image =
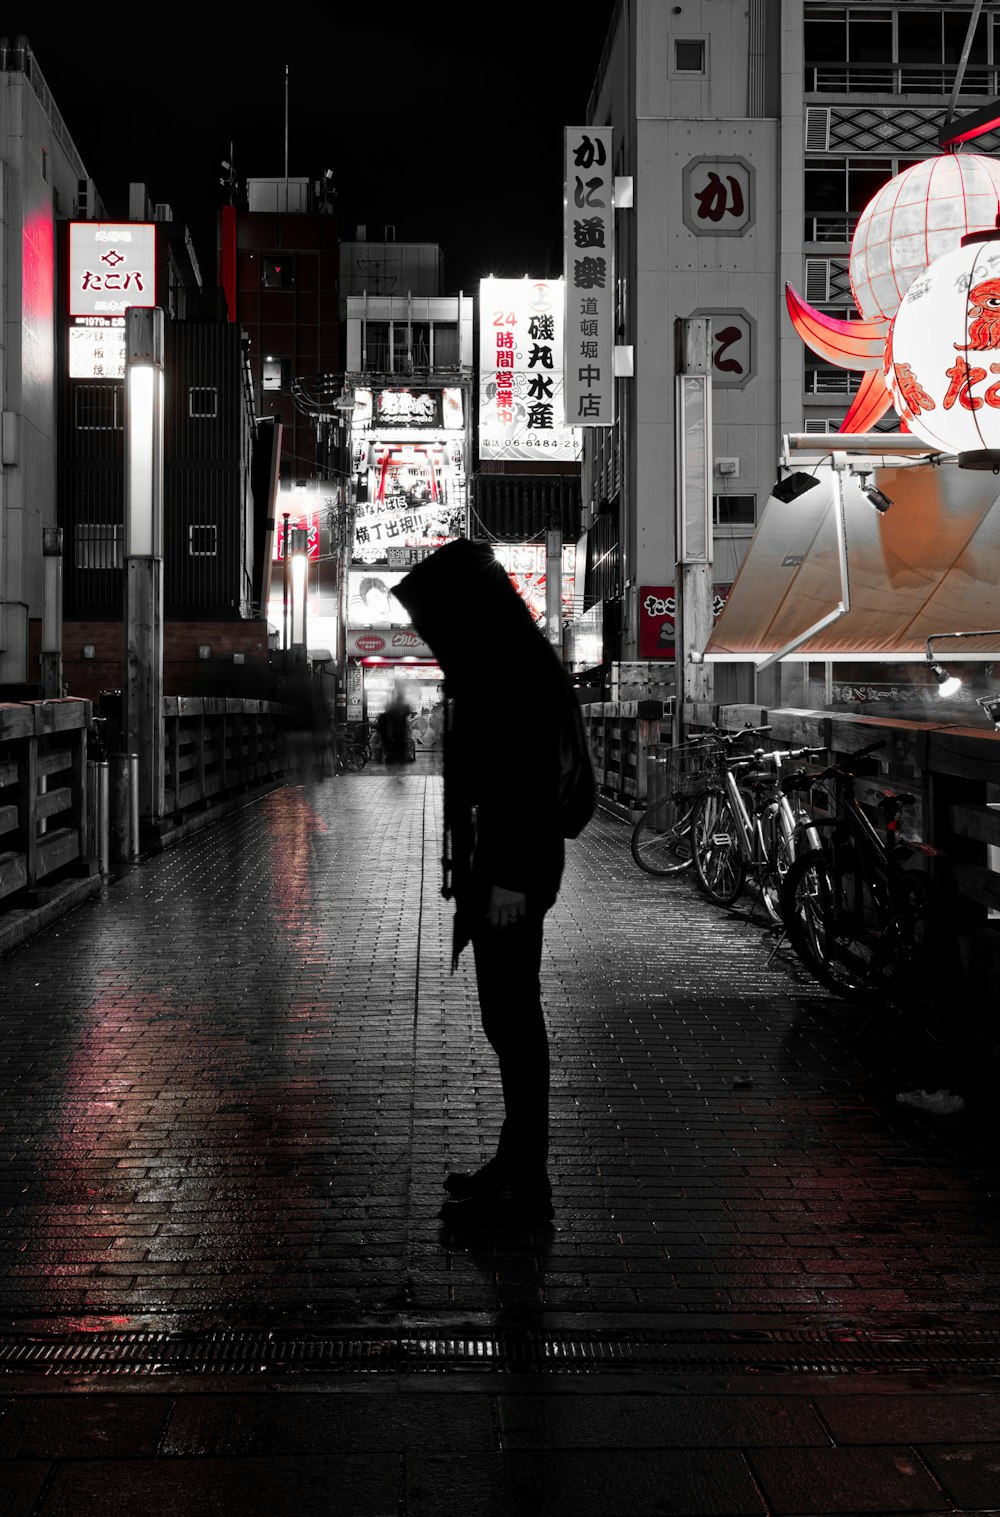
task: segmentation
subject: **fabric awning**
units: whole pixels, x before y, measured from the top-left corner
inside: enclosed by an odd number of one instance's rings
[[[954,461],[894,463],[887,459],[864,481],[842,471],[850,609],[787,655],[791,658],[890,661],[923,658],[928,635],[1000,627],[1000,476],[961,468]],[[749,550],[704,654],[714,660],[761,660],[787,646],[820,619],[834,613],[841,596],[833,467],[802,463],[799,467],[816,474],[819,484],[788,503],[769,496]],[[947,646],[947,659],[1000,657],[1000,636],[957,641]],[[862,492],[862,482],[874,484],[893,504],[881,515]]]

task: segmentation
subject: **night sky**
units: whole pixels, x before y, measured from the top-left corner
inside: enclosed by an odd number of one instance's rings
[[[181,7],[148,14],[160,36],[143,43],[142,10],[47,7],[5,15],[4,30],[11,39],[23,30],[110,217],[127,216],[129,181],[144,181],[154,202],[165,201],[190,228],[207,283],[215,279],[215,215],[226,193],[217,183],[232,140],[239,179],[285,173],[285,64],[289,66],[289,174],[314,179],[332,169],[342,239],[352,238],[359,223],[376,239],[394,224],[397,240],[436,241],[444,248],[446,291],[474,291],[482,275],[561,274],[562,127],[583,121],[613,9],[613,0],[552,0],[536,6],[483,7],[436,0],[423,4],[322,5],[278,0],[273,4]]]

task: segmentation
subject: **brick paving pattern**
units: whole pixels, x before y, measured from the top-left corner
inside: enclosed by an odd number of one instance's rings
[[[0,962],[0,1321],[11,1340],[62,1334],[276,1330],[594,1332],[766,1333],[784,1327],[821,1336],[996,1333],[1000,1256],[997,1155],[988,1092],[957,1117],[936,1118],[897,1106],[894,1094],[928,1074],[901,1019],[880,1016],[867,1026],[804,976],[748,909],[721,913],[698,896],[690,879],[651,880],[634,867],[623,822],[601,815],[570,848],[564,890],[548,925],[542,984],[553,1043],[552,1172],[558,1214],[553,1229],[453,1237],[437,1221],[444,1172],[491,1154],[501,1114],[499,1082],[479,1028],[471,955],[449,974],[449,907],[439,898],[440,778],[429,772],[390,777],[376,770],[277,792],[129,872],[96,899]],[[1000,1388],[960,1354],[950,1373],[740,1373],[738,1369],[565,1374],[472,1372],[296,1378],[0,1375],[0,1514],[45,1517],[140,1499],[151,1513],[629,1513],[939,1512],[1000,1509]]]

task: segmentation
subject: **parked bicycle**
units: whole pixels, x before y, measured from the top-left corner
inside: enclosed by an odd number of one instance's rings
[[[882,789],[874,803],[882,824],[881,833],[857,796],[855,781],[872,753],[885,745],[877,741],[813,775],[788,776],[785,791],[795,795],[822,785],[832,798],[832,815],[813,819],[812,827],[822,846],[801,854],[788,871],[781,886],[780,903],[788,939],[801,962],[815,978],[840,997],[876,1004],[887,1001],[920,1015],[925,1031],[935,1037],[943,1031],[943,1004],[953,963],[953,946],[945,912],[931,881],[923,871],[905,866],[917,855],[937,855],[938,849],[900,836],[900,817],[916,797]]]
[[[341,725],[336,731],[337,771],[361,772],[372,757],[369,730],[364,723]]]
[[[717,775],[718,762],[727,742],[733,740],[728,735],[713,731],[693,736],[688,743],[667,749],[656,761],[655,794],[632,829],[630,843],[632,855],[639,867],[652,875],[666,876],[688,869],[693,861],[690,839],[691,816],[696,799]]]
[[[781,883],[801,847],[818,849],[819,839],[811,830],[809,814],[780,787],[783,765],[816,758],[826,750],[807,748],[768,752],[760,748],[748,757],[722,757],[719,782],[699,795],[692,812],[690,836],[696,874],[702,890],[719,905],[731,905],[743,891],[749,878],[755,881],[759,898],[772,924],[781,921],[779,894]]]

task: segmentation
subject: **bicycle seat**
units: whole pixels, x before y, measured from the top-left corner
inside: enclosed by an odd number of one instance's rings
[[[897,793],[890,790],[882,790],[877,804],[881,810],[897,810],[916,803],[916,796],[910,793]]]

